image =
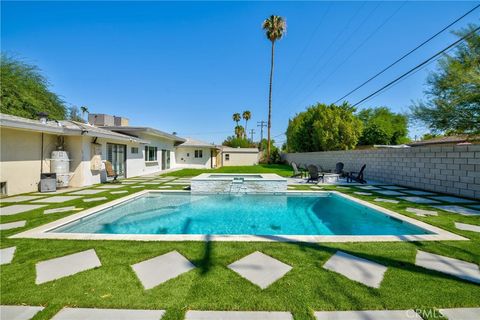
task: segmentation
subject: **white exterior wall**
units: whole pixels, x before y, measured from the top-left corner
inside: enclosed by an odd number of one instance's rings
[[[175,162],[177,168],[206,168],[208,169],[212,167],[211,148],[191,147],[177,147],[175,151]],[[202,158],[195,158],[195,150],[202,150]]]
[[[250,152],[229,152],[228,150],[224,150],[223,152],[222,150],[222,165],[225,166],[249,166],[258,164],[259,160],[259,157],[260,153],[254,152],[256,153]],[[226,157],[227,153],[229,155],[229,159],[227,162]]]
[[[132,158],[129,160],[127,160],[127,177],[150,174],[160,172],[162,169],[162,150],[169,150],[170,154],[170,168],[175,167],[175,152],[174,141],[153,135],[144,134],[140,134],[139,138],[150,141],[147,145],[143,144],[139,146],[139,154],[137,155],[131,154],[131,150],[127,150],[127,158],[129,154]],[[157,161],[145,162],[145,146],[157,147]]]

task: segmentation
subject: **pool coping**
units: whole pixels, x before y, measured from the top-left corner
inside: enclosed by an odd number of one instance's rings
[[[469,239],[404,215],[337,191],[312,191],[290,190],[280,194],[294,194],[317,195],[331,193],[342,197],[383,213],[387,215],[434,233],[425,235],[203,235],[181,234],[102,234],[80,233],[49,233],[48,231],[57,228],[105,209],[110,208],[150,193],[180,193],[189,194],[191,191],[175,190],[143,190],[74,214],[11,236],[8,238],[53,239],[84,240],[118,240],[141,241],[221,241],[244,242],[306,242],[310,243],[327,242],[385,242],[408,241],[434,241],[469,240]]]

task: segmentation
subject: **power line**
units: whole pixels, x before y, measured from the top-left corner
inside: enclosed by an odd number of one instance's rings
[[[367,80],[346,94],[334,102],[334,105],[359,89],[364,86],[377,77],[407,57],[432,40],[452,26],[459,21],[480,7],[480,5],[478,5],[473,8],[442,29],[414,48],[395,61]]]
[[[477,27],[466,35],[451,44],[445,48],[429,58],[408,71],[403,74],[382,87],[366,97],[351,106],[355,107],[378,93],[391,86],[397,82],[410,74],[428,63],[451,48],[456,46],[469,37],[479,30],[480,30],[480,27]]]

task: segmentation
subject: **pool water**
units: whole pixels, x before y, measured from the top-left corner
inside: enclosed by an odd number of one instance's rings
[[[200,195],[165,193],[151,193],[101,211],[53,230],[49,232],[76,233],[129,234],[189,234],[232,235],[413,235],[430,234],[430,232],[335,194],[315,195],[244,195],[240,196],[224,195]]]

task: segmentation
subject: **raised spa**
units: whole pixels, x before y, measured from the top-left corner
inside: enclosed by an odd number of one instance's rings
[[[276,174],[212,174],[205,173],[191,179],[191,189],[192,193],[227,193],[231,194],[250,193],[268,193],[287,192],[287,180],[284,178]]]

